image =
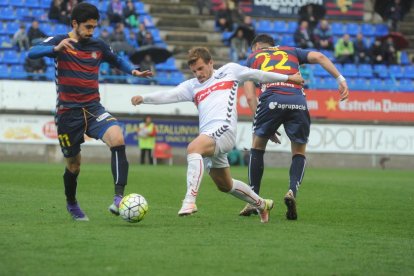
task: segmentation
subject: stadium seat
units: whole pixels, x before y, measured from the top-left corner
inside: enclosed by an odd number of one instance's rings
[[[409,65],[411,63],[409,59],[409,57],[406,51],[401,51],[400,54],[400,64],[403,65]]]
[[[19,56],[15,50],[6,50],[8,51],[4,51],[3,54],[2,63],[11,64],[18,64],[19,62]]]
[[[298,27],[298,23],[295,21],[291,21],[288,23],[288,27],[287,29],[289,34],[293,34],[296,30]]]
[[[256,23],[256,27],[255,25],[256,31],[258,33],[272,33],[273,31],[273,23],[269,20],[258,20]]]
[[[374,78],[370,80],[370,86],[372,91],[385,91],[387,90],[384,83],[383,83],[382,79],[378,78]]]
[[[144,15],[139,17],[139,21],[144,24],[147,29],[150,28],[155,28],[155,25],[151,16],[149,15]]]
[[[23,67],[23,65],[18,64],[20,65],[12,65],[10,68],[10,78],[13,79],[25,79],[27,77],[27,73]]]
[[[367,37],[371,37],[375,35],[375,27],[371,24],[365,23],[361,25],[361,32],[363,36]]]
[[[144,15],[148,13],[146,12],[144,3],[140,2],[135,2],[134,4],[136,12],[139,15]]]
[[[398,90],[396,82],[392,79],[388,78],[384,80],[384,84],[386,92],[387,91],[394,91]]]
[[[161,39],[160,33],[158,29],[151,29],[148,31],[150,31],[153,37],[153,39],[155,43],[162,42],[163,42],[162,37]]]
[[[397,87],[398,87],[398,91],[407,92],[414,92],[414,87],[413,80],[409,79],[401,79]]]
[[[386,65],[382,64],[377,64],[375,65],[374,66],[374,73],[381,78],[387,78],[388,76],[388,67]]]
[[[59,24],[55,25],[54,33],[55,32],[57,34],[65,34],[69,32],[71,30],[68,27],[68,26],[62,24]]]
[[[358,75],[357,67],[353,64],[349,63],[350,64],[344,64],[343,68],[342,73],[345,77],[357,77]]]
[[[5,50],[11,50],[12,48],[12,41],[10,37],[11,36],[5,35],[0,35],[0,49]]]
[[[329,77],[330,75],[329,73],[318,64],[316,64],[315,66],[314,64],[313,71],[314,75],[318,77]]]
[[[173,58],[169,58],[166,62],[162,63],[156,64],[155,69],[156,67],[156,71],[177,71],[177,69],[175,63],[175,59]]]
[[[9,2],[11,6],[15,7],[13,8],[20,7],[24,7],[25,5],[25,4],[24,0],[13,0]]]
[[[222,34],[222,41],[225,45],[230,46],[230,38],[233,34],[233,32],[229,32],[225,31]]]
[[[371,88],[369,84],[365,78],[355,78],[351,80],[349,85],[351,90],[362,90],[367,91],[371,90]]]
[[[345,32],[351,36],[355,36],[360,32],[360,28],[358,24],[354,23],[348,23],[346,26],[345,30],[346,30]]]
[[[11,20],[15,20],[14,10],[12,8],[8,7],[2,7],[4,8],[0,8],[0,20],[11,21]]]
[[[282,36],[282,38],[280,44],[283,45],[290,46],[294,47],[295,45],[294,39],[292,35],[289,34],[287,35]]]
[[[399,65],[390,65],[389,68],[389,75],[394,78],[402,78],[403,76],[403,67]]]
[[[360,64],[358,67],[358,76],[360,77],[369,78],[373,77],[373,73],[372,66],[369,64]]]
[[[168,160],[168,164],[171,166],[173,163],[173,157],[172,148],[169,144],[165,143],[156,143],[154,148],[153,157],[154,165],[157,165],[158,163],[158,159],[163,159]]]
[[[26,8],[17,8],[15,11],[15,16],[18,21],[32,21],[33,18],[32,17],[30,14],[30,10]]]
[[[47,11],[46,11],[42,9],[33,9],[31,13],[32,17],[39,21],[40,22],[49,22],[50,24],[50,20],[49,20]]]
[[[53,1],[47,0],[40,0],[39,3],[39,7],[43,8],[44,9],[49,9],[51,5],[51,2]]]
[[[283,34],[288,33],[288,28],[287,24],[283,21],[276,20],[278,21],[274,21],[273,26],[273,32],[277,34]]]
[[[383,36],[387,34],[388,34],[388,26],[384,24],[376,24],[375,27],[375,36]]]
[[[338,22],[333,22],[331,25],[332,34],[335,36],[341,36],[346,33],[345,27],[342,23]]]
[[[9,78],[9,69],[7,65],[8,64],[0,64],[0,78],[5,79],[5,78]]]
[[[403,78],[412,79],[414,79],[414,65],[409,65],[411,66],[405,66],[403,73]]]
[[[42,9],[42,7],[40,5],[39,0],[25,0],[25,7],[27,7],[33,9]]]
[[[178,71],[174,71],[170,73],[170,76],[171,82],[173,85],[177,85],[184,81],[185,79],[183,74],[181,73],[183,72]]]
[[[9,7],[10,5],[9,0],[0,0],[0,7]]]

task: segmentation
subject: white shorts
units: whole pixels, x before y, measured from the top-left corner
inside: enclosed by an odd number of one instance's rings
[[[231,129],[230,129],[228,125],[224,125],[214,130],[200,133],[210,137],[214,139],[216,144],[215,149],[214,155],[211,157],[207,157],[203,158],[205,168],[208,172],[210,168],[225,168],[230,166],[227,157],[227,153],[235,147],[236,136],[235,132]]]

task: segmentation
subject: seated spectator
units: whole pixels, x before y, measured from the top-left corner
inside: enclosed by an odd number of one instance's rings
[[[368,51],[368,47],[367,47],[363,36],[360,32],[359,35],[358,33],[354,42],[354,60],[357,65],[361,63],[370,63],[370,56]]]
[[[221,5],[219,10],[217,10],[215,18],[215,26],[222,32],[229,32],[233,31],[233,22],[231,12],[226,1],[223,1]]]
[[[138,26],[137,39],[138,45],[143,45],[143,41],[145,40],[145,37],[148,32],[144,23],[140,23]]]
[[[135,9],[134,3],[130,0],[126,1],[126,5],[123,10],[123,15],[124,21],[126,26],[130,28],[135,28],[137,27],[139,22],[138,20],[138,16]]]
[[[318,24],[319,22],[318,16],[317,16],[313,7],[311,4],[308,4],[307,6],[300,10],[299,18],[299,22],[306,21],[308,22],[308,30],[311,35],[312,35],[314,30]]]
[[[122,52],[128,55],[132,54],[134,51],[134,49],[130,44],[129,45],[125,36],[124,28],[124,24],[122,23],[117,23],[114,32],[109,36],[110,44],[113,50],[118,53]]]
[[[238,29],[236,35],[231,40],[231,53],[232,61],[237,63],[238,62],[247,58],[247,56],[249,45],[247,40],[244,36],[243,30],[242,29]]]
[[[79,0],[63,0],[63,1],[61,5],[61,14],[59,18],[59,22],[63,24],[69,25],[70,23],[71,16],[72,10],[78,3],[82,2],[82,0],[78,1]]]
[[[63,7],[63,0],[52,0],[50,6],[48,16],[49,19],[54,20],[61,21],[61,17],[64,12]]]
[[[39,22],[36,20],[32,21],[32,23],[30,29],[29,27],[28,36],[30,46],[32,46],[44,40],[47,36],[39,27]]]
[[[102,29],[98,37],[98,38],[102,40],[109,45],[110,45],[111,41],[111,37],[109,32],[107,28],[102,28]]]
[[[46,80],[45,71],[46,73],[47,66],[45,61],[43,57],[41,58],[35,59],[31,59],[27,56],[25,60],[24,67],[25,71],[30,74],[27,79],[35,79]]]
[[[130,30],[127,38],[126,38],[129,45],[130,45],[134,48],[136,49],[140,46],[138,46],[137,38],[135,32],[134,32],[131,30]]]
[[[141,45],[139,46],[154,45],[155,45],[154,39],[151,33],[152,32],[148,32],[146,33]]]
[[[152,71],[155,76],[155,64],[152,59],[151,55],[147,54],[148,55],[145,55],[144,59],[140,62],[139,67],[140,67],[140,71],[143,71],[148,70]]]
[[[370,48],[369,50],[371,62],[373,64],[383,64],[385,63],[384,59],[385,60],[384,56],[385,56],[381,41],[377,39]]]
[[[392,37],[388,37],[382,44],[384,56],[384,60],[387,65],[396,64],[397,62],[397,53]]]
[[[121,1],[119,0],[111,0],[109,4],[108,3],[107,13],[106,11],[109,20],[111,24],[113,24],[123,22],[123,6]]]
[[[19,27],[19,28],[15,33],[12,40],[12,44],[13,46],[17,46],[18,51],[22,51],[27,50],[30,48],[30,45],[28,37],[26,33],[26,27],[24,23],[22,23]]]
[[[313,48],[314,46],[313,41],[312,43],[310,32],[308,26],[308,22],[306,21],[301,21],[301,22],[294,34],[294,40],[298,48]]]
[[[350,37],[348,34],[344,34],[342,38],[338,40],[335,46],[335,57],[337,61],[338,62],[342,64],[347,63],[351,63],[353,62],[354,50],[353,43],[350,39]]]
[[[331,28],[329,25],[327,20],[323,19],[322,21],[321,19],[319,26],[315,28],[314,33],[314,39],[316,46],[319,50],[333,50],[333,38]]]
[[[206,8],[209,14],[211,15],[212,10],[211,9],[212,5],[211,0],[196,0],[196,5],[198,10],[198,14],[200,15],[204,14],[203,13],[204,8]]]
[[[402,19],[403,19],[404,15],[404,11],[402,8],[401,4],[401,0],[393,0],[395,1],[390,1],[386,8],[385,17],[387,18],[385,18],[390,29],[390,31],[398,32],[399,28],[399,24]]]

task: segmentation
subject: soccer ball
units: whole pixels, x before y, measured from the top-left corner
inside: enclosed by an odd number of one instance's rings
[[[121,217],[125,220],[129,222],[134,223],[141,221],[145,216],[148,211],[148,204],[145,198],[141,195],[134,193],[127,195],[121,200],[119,207],[119,212]]]

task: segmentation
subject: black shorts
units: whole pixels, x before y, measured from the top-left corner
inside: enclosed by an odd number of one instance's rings
[[[259,103],[256,110],[255,119],[253,125],[253,131],[256,136],[267,138],[271,137],[281,125],[283,125],[286,133],[291,141],[301,144],[306,144],[308,141],[310,130],[310,117],[305,97],[301,95],[285,95],[274,93],[267,93],[261,95],[259,98]]]
[[[81,108],[71,109],[55,116],[55,121],[57,128],[58,136],[62,152],[66,158],[76,156],[80,151],[80,146],[84,141],[84,135],[97,139],[102,139],[103,136],[108,128],[113,125],[119,125],[117,119],[110,115],[100,103],[97,103],[92,106]]]

